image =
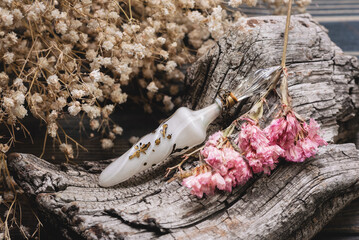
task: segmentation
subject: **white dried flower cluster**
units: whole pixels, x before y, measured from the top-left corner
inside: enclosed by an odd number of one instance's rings
[[[143,98],[138,102],[143,102],[145,111],[151,113],[153,104],[157,104],[167,111],[171,111],[175,104],[180,104],[178,84],[184,80],[184,75],[178,68],[195,60],[194,50],[199,50],[198,55],[202,54],[214,44],[214,40],[220,38],[233,23],[232,17],[227,16],[224,0],[132,0],[130,5],[128,0],[67,0],[66,4],[61,1],[33,1],[9,0],[0,2],[0,94],[0,118],[3,124],[15,125],[29,113],[47,123],[47,133],[54,138],[58,138],[58,119],[65,113],[74,116],[84,113],[91,120],[90,125],[93,130],[108,129],[108,139],[112,141],[122,131],[119,127],[109,126],[108,119],[117,106],[126,102],[128,98],[127,85],[132,81],[131,86],[139,86],[141,93],[137,98]],[[255,5],[257,0],[230,0],[229,5],[236,7],[241,4]],[[263,0],[275,5],[282,4],[286,0]],[[311,0],[298,0],[297,4],[302,7],[308,4]],[[111,144],[104,140],[102,146],[108,148]],[[63,145],[62,150],[70,155],[70,150]]]

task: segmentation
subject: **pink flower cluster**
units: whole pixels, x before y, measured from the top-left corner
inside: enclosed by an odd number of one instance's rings
[[[314,119],[310,119],[309,126],[306,122],[298,120],[293,111],[289,111],[286,115],[276,119],[272,121],[270,125],[266,128],[264,130],[269,139],[271,144],[276,144],[281,147],[285,151],[280,155],[289,161],[296,162],[303,162],[305,159],[315,155],[318,147],[327,144],[318,134],[320,128],[318,123]]]
[[[240,133],[236,141],[239,147],[242,151],[254,173],[263,172],[270,175],[270,171],[274,169],[278,161],[278,157],[284,153],[283,149],[277,145],[270,142],[265,133],[257,125],[253,120],[247,119],[246,123],[242,124]]]
[[[208,195],[214,194],[215,188],[231,192],[233,187],[237,186],[239,184],[244,184],[252,175],[250,168],[246,163],[241,156],[241,154],[234,150],[232,146],[227,141],[220,149],[218,146],[223,137],[222,132],[219,131],[209,137],[209,139],[206,143],[205,147],[202,149],[201,154],[205,159],[206,163],[212,168],[212,172],[207,172],[185,178],[183,181],[183,185],[191,189],[191,193],[201,198],[204,193]]]
[[[191,189],[191,193],[196,196],[200,198],[202,198],[204,193],[207,195],[213,195],[216,187],[220,190],[225,190],[226,186],[225,180],[223,178],[219,173],[207,172],[194,176],[191,176],[184,179],[182,183],[185,186]]]
[[[231,192],[233,187],[246,183],[253,173],[258,173],[262,172],[269,174],[275,167],[279,157],[282,157],[289,161],[296,162],[302,162],[316,153],[318,147],[327,144],[318,134],[319,130],[319,125],[315,120],[311,119],[309,125],[303,121],[299,120],[291,109],[288,113],[272,121],[270,125],[262,131],[255,121],[248,119],[242,124],[240,133],[235,141],[239,148],[240,152],[236,151],[232,146],[228,139],[224,137],[222,132],[220,131],[210,136],[204,147],[200,152],[207,164],[205,170],[184,179],[182,184],[191,189],[191,193],[202,199],[203,194],[210,195],[214,194],[215,189],[223,190]]]

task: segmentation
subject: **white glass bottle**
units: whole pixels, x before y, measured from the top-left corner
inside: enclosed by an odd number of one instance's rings
[[[206,138],[206,131],[210,123],[220,115],[222,108],[222,104],[220,100],[216,99],[215,103],[201,110],[194,111],[184,107],[179,108],[173,115],[159,126],[156,130],[142,138],[124,154],[109,165],[101,174],[99,178],[99,184],[104,187],[113,186],[128,179],[134,175],[163,161],[170,155],[180,154],[193,147],[203,142]]]

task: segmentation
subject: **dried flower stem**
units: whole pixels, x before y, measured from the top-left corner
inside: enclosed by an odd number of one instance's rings
[[[190,157],[191,156],[203,149],[204,145],[191,152],[187,154],[185,154],[182,156],[183,160],[178,164],[172,167],[166,169],[166,172],[165,177],[167,177],[170,173],[173,170],[177,169],[182,173],[183,171],[182,166]]]
[[[46,131],[45,134],[43,144],[42,151],[39,157],[40,158],[42,158],[45,152],[46,145],[47,141],[47,137],[48,133]]]
[[[292,0],[289,0],[288,5],[287,16],[286,20],[286,24],[284,38],[284,44],[282,57],[281,64],[282,68],[285,68],[286,66],[286,55],[288,40],[289,30],[291,14],[292,2]]]

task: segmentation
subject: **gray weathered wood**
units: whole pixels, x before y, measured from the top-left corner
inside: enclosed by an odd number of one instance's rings
[[[342,128],[339,132],[340,124],[354,117],[359,107],[359,90],[358,83],[359,79],[358,64],[358,58],[344,55],[341,49],[334,44],[329,38],[326,29],[315,21],[308,15],[300,15],[293,18],[289,35],[289,40],[287,52],[287,61],[289,76],[289,88],[295,109],[305,118],[315,118],[322,126],[325,139],[329,141],[337,141],[341,138],[347,138],[349,133],[344,134]],[[220,88],[227,89],[232,89],[250,72],[266,67],[280,65],[283,41],[283,31],[284,17],[266,17],[251,18],[245,23],[232,31],[207,53],[208,54],[200,59],[189,68],[186,80],[187,88],[187,106],[197,109],[212,103]],[[232,111],[232,118],[238,117],[238,107]]]
[[[18,181],[25,191],[35,197],[39,208],[46,217],[62,228],[68,229],[69,237],[80,236],[91,239],[114,239],[122,237],[130,239],[144,239],[157,236],[163,239],[179,238],[204,239],[217,239],[221,237],[229,239],[308,239],[318,232],[329,219],[349,202],[359,196],[358,174],[359,170],[359,152],[352,143],[351,144],[333,145],[321,149],[317,157],[302,164],[287,163],[280,166],[269,177],[263,176],[252,181],[244,187],[238,188],[231,194],[223,193],[200,200],[190,195],[178,182],[166,183],[162,178],[165,169],[157,170],[157,176],[153,176],[146,182],[139,182],[118,186],[114,189],[104,189],[97,186],[98,164],[92,163],[83,167],[55,166],[32,155],[15,154],[10,157],[9,163],[12,169],[17,173]]]
[[[64,165],[59,166],[51,164],[32,155],[22,154],[12,154],[9,158],[9,166],[17,182],[35,201],[44,218],[65,231],[66,237],[81,237],[91,239],[145,239],[157,237],[161,239],[219,239],[308,239],[315,235],[330,219],[336,213],[352,200],[359,197],[359,153],[354,144],[334,144],[321,148],[317,156],[301,164],[283,163],[269,176],[257,176],[244,186],[236,188],[232,193],[219,193],[209,198],[199,199],[193,196],[177,181],[167,183],[163,177],[166,167],[179,160],[172,159],[113,188],[100,188],[97,184],[98,173],[111,161],[95,162],[87,162],[78,166]],[[343,55],[342,51],[331,42],[324,29],[308,15],[293,16],[288,49],[288,65],[290,76],[290,90],[296,110],[305,117],[313,117],[322,125],[324,137],[329,141],[346,141],[354,131],[349,129],[347,122],[357,123],[355,116],[359,107],[359,96],[357,83],[359,76],[358,62],[356,58]],[[250,19],[233,30],[188,70],[186,81],[188,89],[187,105],[194,108],[200,108],[213,101],[220,88],[231,88],[247,74],[255,69],[279,64],[282,48],[283,32],[285,21],[284,17],[267,16]],[[223,128],[227,118],[218,120],[212,129]],[[242,109],[238,108],[231,112],[230,118],[237,117]],[[351,129],[357,129],[354,124],[350,124]]]

